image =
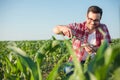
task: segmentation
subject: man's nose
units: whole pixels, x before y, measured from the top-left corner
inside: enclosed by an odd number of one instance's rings
[[[93,21],[91,21],[91,24],[95,24],[95,22]]]

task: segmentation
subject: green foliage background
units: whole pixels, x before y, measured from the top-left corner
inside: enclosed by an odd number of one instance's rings
[[[46,40],[28,41],[11,41],[13,42],[7,41],[0,41],[0,80],[5,79],[16,79],[21,80],[26,79],[24,80],[29,79],[34,80],[39,79],[44,80],[48,79],[49,80],[54,78],[50,77],[54,75],[52,74],[56,72],[54,71],[57,70],[57,66],[59,67],[60,65],[57,65],[58,63],[59,62],[59,64],[63,64],[67,62],[69,56],[68,52],[69,53],[73,54],[70,51],[70,49],[67,49],[66,43],[62,40],[56,40],[53,38],[54,39]],[[116,76],[117,74],[120,79],[118,73],[120,73],[120,68],[118,62],[113,62],[115,63],[108,65],[110,66],[110,70],[111,74],[106,76],[110,76],[111,77],[107,78],[109,80],[115,80],[119,79]],[[30,55],[28,56],[21,55],[19,54],[17,58],[14,54],[15,51],[12,51],[12,50],[8,48],[8,44],[9,45],[15,46],[19,48],[27,54],[25,55]],[[111,44],[110,47],[113,48],[120,45],[120,39],[113,39]],[[60,74],[58,76],[57,72],[55,76],[57,76],[56,80],[65,80],[67,79],[62,71],[58,73]],[[93,75],[93,73],[99,78],[96,79],[94,75],[93,77],[97,80],[98,79],[100,80],[102,79],[98,77],[97,71],[88,68],[91,73],[89,74]],[[97,69],[99,67],[102,65],[104,65],[100,62],[95,64],[97,65],[93,66],[98,70],[103,70],[104,73],[105,66],[104,69],[100,68],[101,69]],[[114,59],[116,59],[116,61],[120,60],[120,56],[118,54],[118,57]],[[40,78],[36,78],[37,74],[38,74]],[[35,70],[40,70],[36,73],[35,74]],[[101,50],[98,52],[101,53],[100,51],[104,51],[105,50]],[[96,62],[92,61],[91,64],[94,63]],[[21,63],[21,62],[25,63],[24,65],[22,64]],[[64,57],[64,59],[63,60],[60,59]],[[34,67],[31,67],[31,63],[33,66]],[[118,69],[116,70],[114,72],[114,69]],[[94,67],[91,65],[89,66]],[[86,79],[89,80],[90,78]],[[102,80],[107,79],[105,78]],[[114,65],[114,66],[111,65],[115,64]],[[40,69],[38,68],[39,66],[40,68]],[[119,46],[118,48],[120,49]],[[63,56],[66,55],[65,57]],[[22,67],[24,68],[19,68]],[[93,70],[94,72],[92,73]],[[102,73],[101,74],[103,77]],[[100,57],[99,59],[101,59]],[[30,63],[28,63],[29,61]],[[55,67],[56,69],[54,69]],[[22,70],[22,74],[21,72]],[[72,80],[72,76],[71,79]],[[61,60],[61,63],[60,61]],[[53,69],[53,72],[52,71]],[[113,73],[115,74],[112,74]]]

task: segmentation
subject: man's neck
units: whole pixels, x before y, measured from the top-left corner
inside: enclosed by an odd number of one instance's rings
[[[92,29],[89,29],[89,34],[90,34],[96,31],[96,28]]]

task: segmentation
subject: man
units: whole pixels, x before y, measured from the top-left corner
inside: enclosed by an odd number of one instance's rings
[[[108,41],[109,44],[111,42],[111,38],[108,30],[106,25],[101,23],[100,22],[100,21],[102,17],[102,13],[103,13],[101,8],[97,6],[90,6],[88,9],[86,17],[86,21],[82,23],[74,23],[67,25],[59,25],[54,28],[53,31],[56,34],[63,34],[64,36],[73,37],[72,40],[72,46],[76,53],[76,55],[78,59],[81,63],[84,63],[89,53],[92,56],[90,57],[94,57],[94,54],[95,56],[97,50],[101,44],[102,40],[105,39]],[[104,35],[102,34],[99,29],[100,29],[106,34]],[[72,57],[71,58],[70,56],[69,61],[72,61]],[[81,48],[84,44],[84,48],[81,49]]]

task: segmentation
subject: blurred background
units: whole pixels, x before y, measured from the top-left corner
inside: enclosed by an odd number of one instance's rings
[[[102,18],[101,23],[105,23],[108,27],[112,39],[120,38],[120,1],[118,0],[93,0],[69,0],[0,0],[0,41],[17,40],[45,40],[49,39],[53,36],[54,36],[58,39],[64,39],[59,35],[55,35],[52,31],[53,28],[57,25],[66,25],[70,23],[78,22],[82,22],[86,20],[86,14],[88,7],[92,5],[96,5],[102,8],[103,10],[103,14]]]

